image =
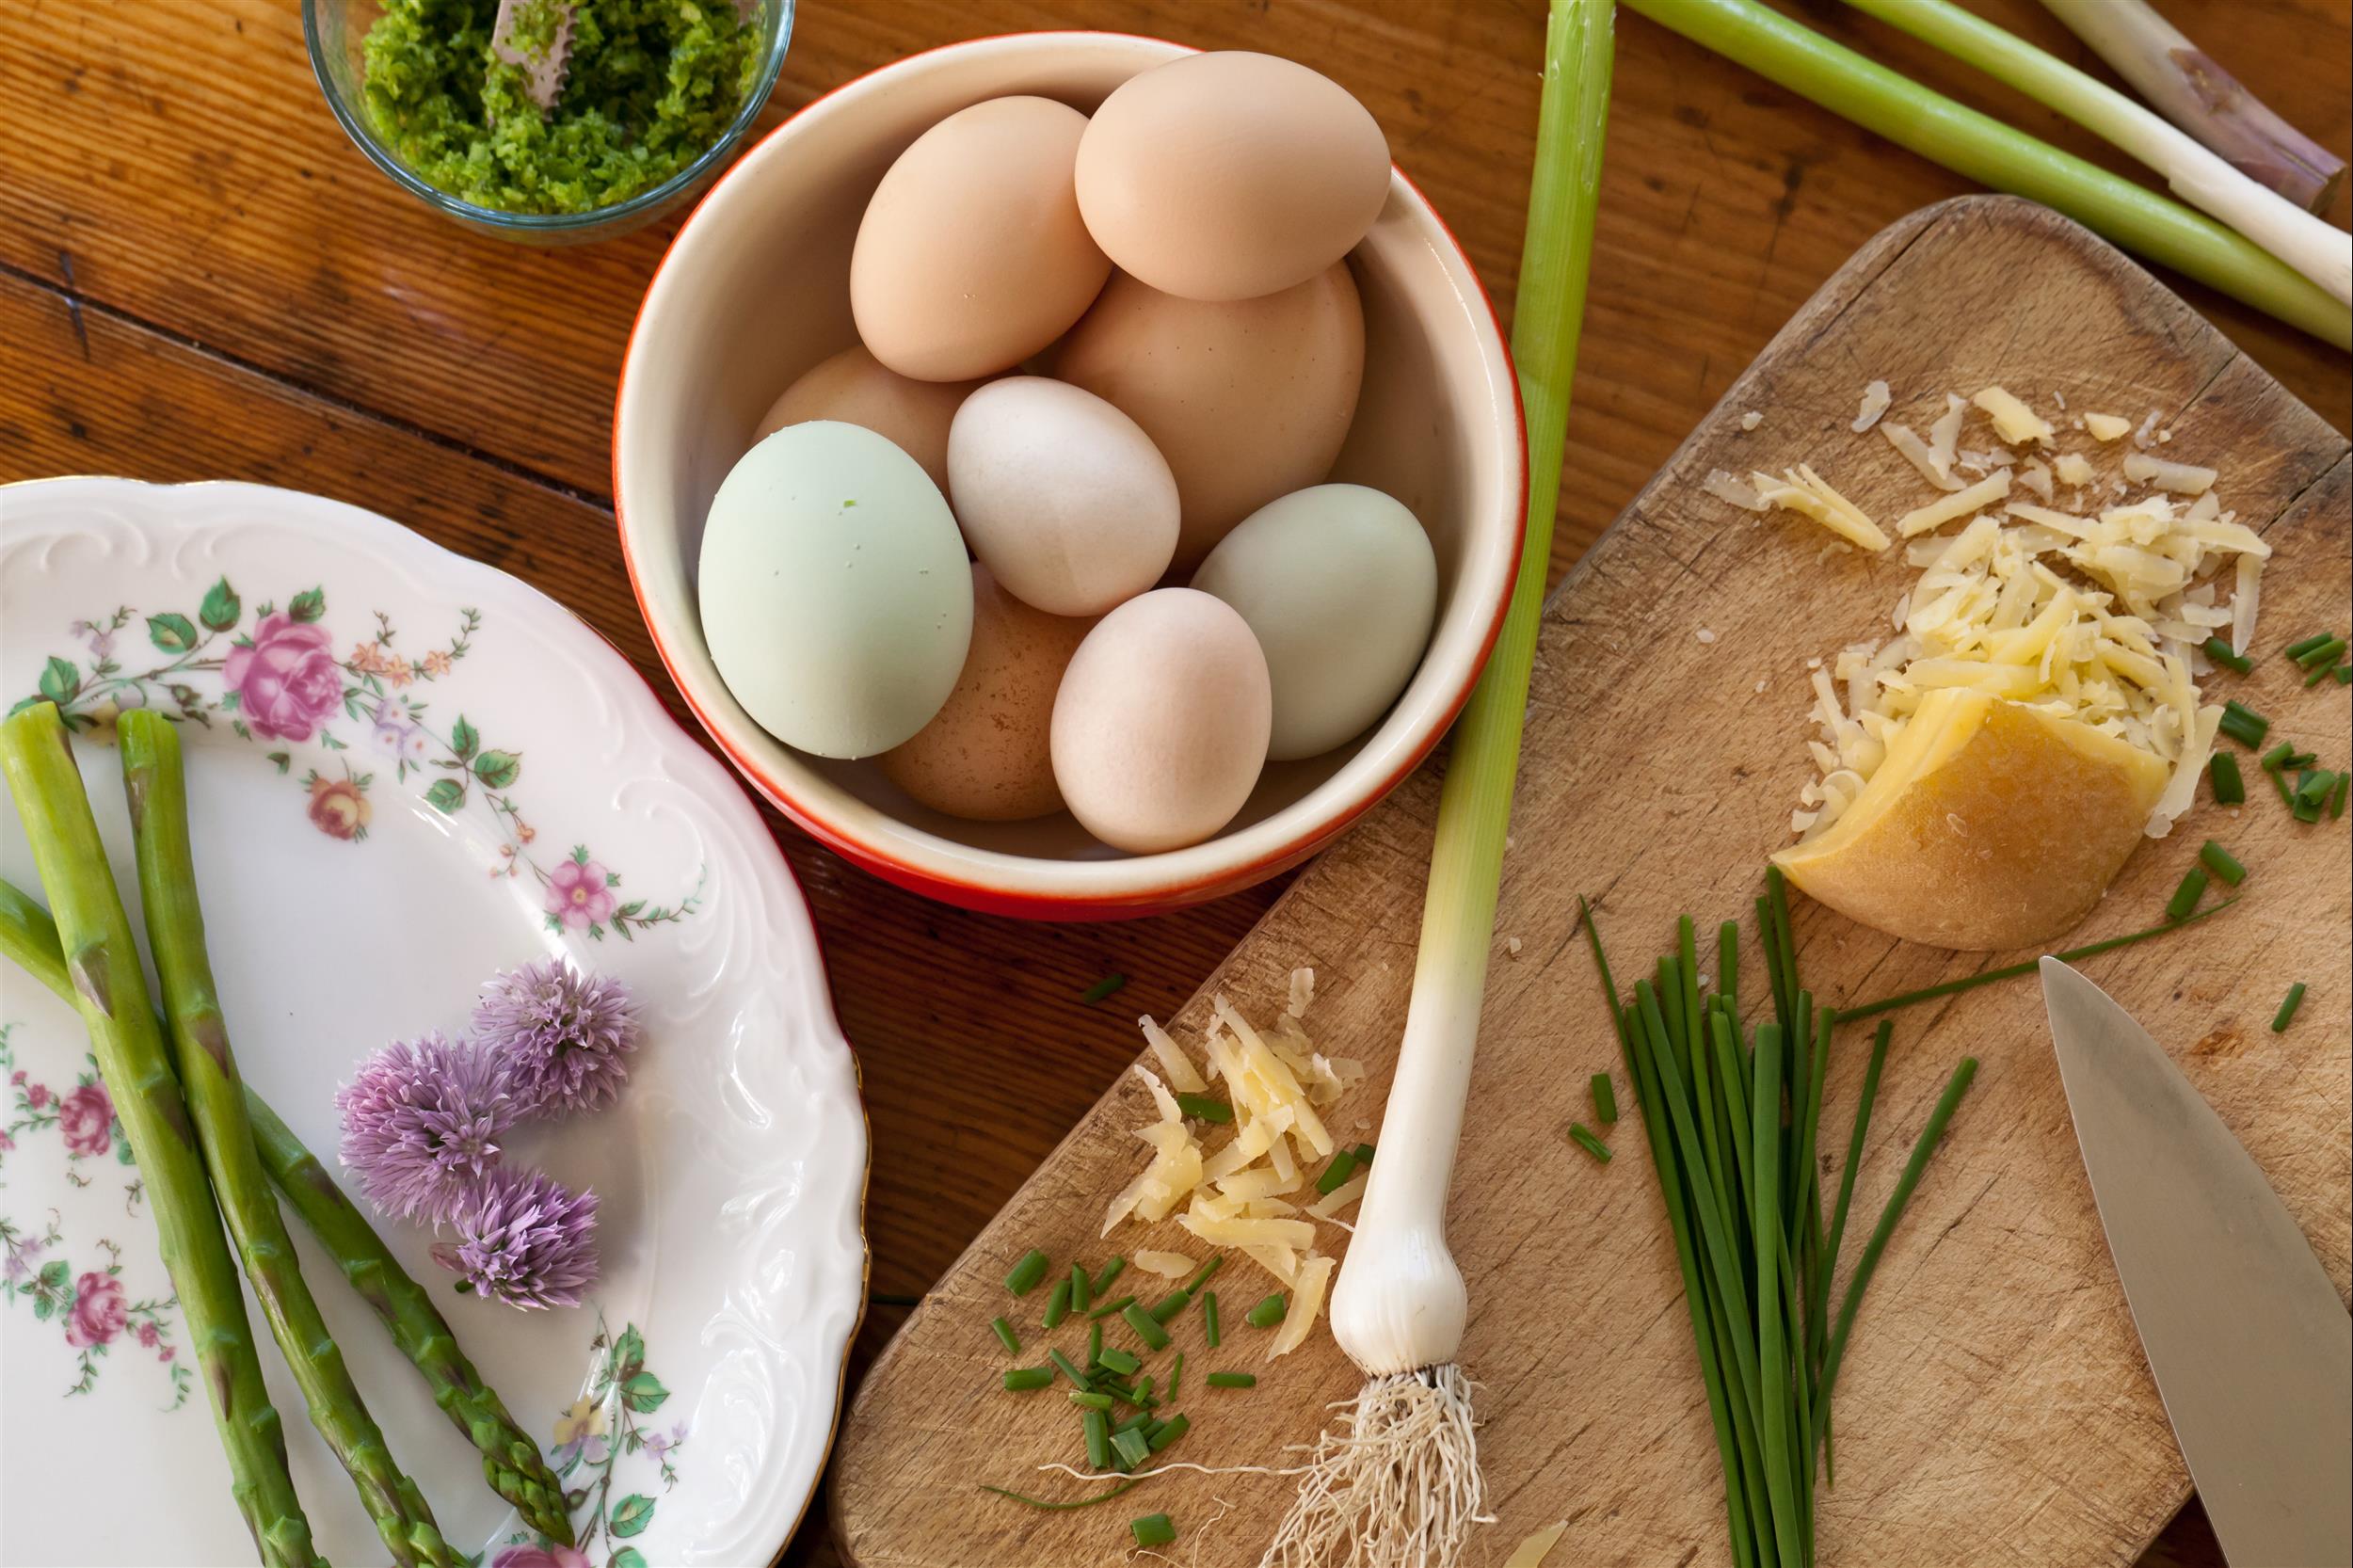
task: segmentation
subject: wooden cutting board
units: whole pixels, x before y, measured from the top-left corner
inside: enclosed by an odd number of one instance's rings
[[[2254,676],[2211,678],[2333,767],[2349,761],[2347,689],[2301,690],[2281,647],[2348,617],[2348,443],[2134,264],[2065,218],[2012,199],[1968,198],[1924,209],[1881,234],[1823,287],[1561,585],[1545,614],[1471,1105],[1449,1223],[1474,1303],[1464,1362],[1483,1386],[1482,1458],[1494,1513],[1472,1560],[1499,1561],[1524,1534],[1565,1518],[1556,1564],[1727,1561],[1719,1466],[1661,1202],[1636,1121],[1619,1124],[1606,1168],[1567,1142],[1593,1072],[1619,1066],[1574,911],[1591,894],[1622,977],[1641,971],[1671,941],[1673,917],[1744,918],[1806,777],[1807,660],[1885,631],[1908,568],[1821,548],[1829,536],[1785,514],[1753,520],[1702,492],[1705,473],[1808,462],[1882,519],[1919,503],[1924,487],[1882,439],[1849,431],[1865,381],[1889,380],[1899,417],[1923,429],[1945,392],[2001,382],[2041,408],[2164,416],[2168,456],[2221,466],[2223,500],[2273,542]],[[2031,980],[1900,1013],[1855,1199],[1865,1233],[1954,1061],[1975,1053],[1982,1067],[1877,1274],[1837,1389],[1837,1485],[1818,1501],[1825,1564],[2128,1564],[2190,1489],[2098,1227]],[[1040,1332],[1041,1294],[1013,1304],[1000,1279],[1027,1247],[1098,1265],[1114,1247],[1203,1251],[1173,1224],[1096,1240],[1101,1208],[1144,1160],[1130,1130],[1152,1113],[1132,1076],[1110,1092],[929,1294],[870,1373],[844,1426],[831,1496],[840,1542],[863,1568],[1007,1568],[1127,1561],[1130,1515],[1167,1511],[1184,1531],[1172,1560],[1215,1568],[1254,1562],[1292,1494],[1284,1479],[1173,1473],[1094,1511],[1036,1513],[976,1490],[986,1481],[1067,1497],[1093,1490],[1035,1466],[1078,1457],[1075,1415],[1061,1394],[1004,1395],[989,1318],[1010,1310],[1033,1359],[1083,1343],[1083,1326]],[[2348,1002],[2349,822],[2295,824],[2248,759],[2251,800],[2236,812],[2209,805],[2136,854],[2079,941],[2147,925],[2210,835],[2252,868],[2243,904],[2182,935],[2089,960],[2084,968],[2163,1040],[2275,1183],[2343,1292],[2353,1250]],[[1295,965],[1318,971],[1311,1033],[1373,1069],[1332,1121],[1371,1138],[1407,995],[1437,791],[1434,766],[1412,779],[1299,880],[1171,1027],[1196,1040],[1212,990],[1271,1016]],[[1221,1355],[1203,1351],[1196,1308],[1180,1326],[1193,1429],[1174,1457],[1211,1465],[1283,1465],[1360,1379],[1326,1334],[1283,1363],[1260,1365],[1265,1335],[1232,1328]],[[1806,983],[1841,1004],[1931,984],[2003,960],[1904,945],[1800,900],[1794,921]],[[1835,1174],[1866,1050],[1859,1029],[1840,1034],[1824,1110],[1826,1176]],[[1229,1324],[1272,1284],[1237,1256],[1220,1277]],[[1261,1372],[1255,1391],[1208,1392],[1198,1376],[1215,1365]],[[2274,1035],[2267,1020],[2292,980],[2312,985],[2295,1027]]]

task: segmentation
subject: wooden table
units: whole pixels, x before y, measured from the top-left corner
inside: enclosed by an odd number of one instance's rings
[[[376,174],[333,125],[309,72],[296,8],[274,0],[26,0],[0,8],[0,481],[67,472],[269,481],[351,500],[534,582],[601,630],[667,693],[622,573],[610,507],[607,431],[613,386],[632,314],[673,224],[595,248],[536,252],[480,238],[427,213]],[[855,1377],[924,1288],[1130,1058],[1136,1012],[1173,1010],[1273,900],[1274,886],[1176,917],[1112,926],[1053,927],[986,919],[922,902],[862,875],[776,818],[776,834],[816,906],[842,1022],[861,1059],[875,1150],[868,1210],[875,1297],[852,1361]],[[1635,17],[1624,18],[1594,270],[1553,565],[1557,573],[1591,542],[1785,319],[1848,254],[1891,218],[1967,185]],[[771,121],[856,74],[923,47],[985,32],[1090,25],[1279,53],[1315,64],[1357,93],[1387,130],[1396,158],[1443,210],[1509,314],[1531,154],[1543,0],[804,0]],[[2353,24],[2345,0],[2169,0],[2165,8],[2286,116],[2340,153],[2347,151]],[[2070,126],[1885,29],[1817,2],[1812,21],[1910,73],[2064,146],[2123,167]],[[2345,358],[2203,291],[2184,290],[2239,343],[2341,430],[2353,422]],[[1978,0],[1978,8],[2072,58],[2082,52],[2030,0]],[[2149,1562],[2219,1563],[2195,1509],[2162,1539]],[[817,1510],[784,1560],[836,1562]],[[1094,1007],[1080,994],[1113,972],[1127,988]]]

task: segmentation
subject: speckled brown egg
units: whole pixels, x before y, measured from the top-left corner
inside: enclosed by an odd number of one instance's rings
[[[755,429],[753,443],[781,428],[811,420],[832,420],[863,427],[885,437],[914,458],[944,494],[949,485],[946,457],[949,432],[955,411],[979,381],[931,382],[901,376],[883,365],[861,344],[834,354],[800,376],[779,395]]]
[[[1054,374],[1119,408],[1150,438],[1175,475],[1180,503],[1180,533],[1172,569],[1187,575],[1241,520],[1280,496],[1324,481],[1342,446],[1355,410],[1365,359],[1364,323],[1358,291],[1345,262],[1292,288],[1257,299],[1221,302],[1189,300],[1159,291],[1124,273],[1114,275],[1090,312],[1057,349]]]
[[[1085,312],[1109,275],[1110,264],[1087,232],[1075,200],[1075,159],[1086,117],[1051,99],[1017,96],[988,100],[947,117],[912,143],[883,176],[864,214],[854,244],[850,280],[852,311],[860,338],[881,362],[902,375],[924,380],[967,380],[1003,372],[1052,344]]]
[[[1051,616],[1032,608],[1003,590],[985,567],[976,564],[971,570],[974,598],[971,642],[959,680],[942,709],[919,733],[879,759],[884,775],[921,804],[953,816],[979,821],[1013,821],[1050,814],[1064,805],[1052,768],[1049,735],[1055,698],[1066,666],[1096,620]]]

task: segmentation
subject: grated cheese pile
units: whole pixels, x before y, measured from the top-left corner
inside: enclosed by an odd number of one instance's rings
[[[1321,1053],[1300,1022],[1313,996],[1313,970],[1293,970],[1286,1010],[1268,1032],[1256,1031],[1221,993],[1212,999],[1214,1017],[1202,1044],[1207,1066],[1201,1066],[1149,1016],[1138,1021],[1160,1073],[1139,1064],[1134,1069],[1154,1102],[1159,1117],[1135,1132],[1153,1151],[1149,1163],[1109,1206],[1100,1231],[1105,1236],[1125,1220],[1152,1224],[1171,1218],[1203,1243],[1238,1250],[1279,1281],[1292,1297],[1269,1357],[1287,1354],[1305,1341],[1320,1315],[1337,1259],[1318,1251],[1320,1223],[1348,1228],[1337,1216],[1361,1196],[1367,1177],[1361,1174],[1304,1207],[1295,1196],[1315,1183],[1313,1167],[1330,1160],[1337,1147],[1321,1113],[1365,1075],[1360,1064]],[[1186,1119],[1174,1093],[1203,1094],[1213,1080],[1224,1082],[1234,1114],[1232,1136],[1212,1151],[1201,1142],[1208,1125]]]
[[[1855,643],[1810,671],[1818,737],[1807,743],[1819,775],[1803,789],[1790,828],[1809,840],[1828,829],[1860,794],[1925,695],[1945,687],[1988,694],[2085,723],[2167,761],[2173,772],[2145,830],[2161,838],[2188,807],[2211,752],[2222,707],[2201,702],[2197,680],[2209,666],[2200,645],[2217,634],[2242,654],[2251,642],[2266,543],[2217,501],[2216,470],[2153,457],[2145,449],[2161,415],[2151,411],[2105,491],[2094,490],[2090,456],[2053,451],[2062,435],[2019,396],[1992,386],[1967,399],[1948,394],[1925,443],[1904,424],[1882,420],[1876,426],[1937,493],[1896,522],[1909,563],[1923,574],[1894,606],[1894,636]],[[1860,544],[1878,527],[1802,464],[1785,480],[1705,485],[1710,493],[1753,510],[1777,504],[1814,518],[1845,540]],[[1983,413],[1999,446],[2029,450],[1972,452],[1958,444],[1971,408]],[[2135,430],[2122,417],[2088,412],[2076,423],[2103,445]],[[2074,488],[2067,507],[2057,505],[2054,481]],[[2090,496],[2125,498],[2101,507]],[[1955,471],[1984,473],[1972,484]]]

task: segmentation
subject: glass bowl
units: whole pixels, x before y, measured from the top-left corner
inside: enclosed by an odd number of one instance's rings
[[[662,183],[614,204],[582,213],[516,213],[480,206],[429,184],[401,161],[380,138],[366,111],[362,88],[362,42],[382,8],[377,0],[302,0],[304,33],[314,72],[330,110],[350,139],[386,176],[427,206],[480,231],[527,245],[568,245],[613,237],[647,225],[689,200],[723,168],[762,110],[779,76],[792,34],[795,0],[750,0],[765,51],[749,91],[724,133],[691,164]]]

